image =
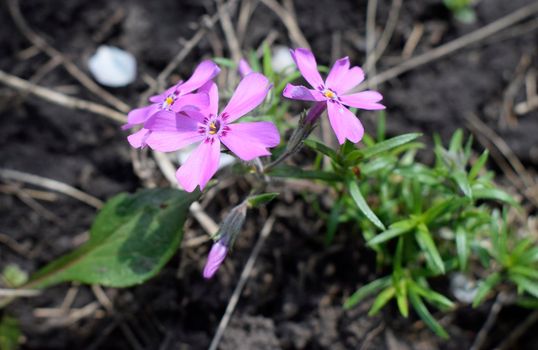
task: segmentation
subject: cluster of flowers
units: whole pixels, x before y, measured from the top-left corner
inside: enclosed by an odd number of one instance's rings
[[[202,191],[218,168],[222,145],[243,161],[250,161],[258,157],[271,155],[268,149],[277,146],[280,142],[279,132],[273,123],[265,121],[234,123],[240,118],[259,106],[265,99],[272,85],[264,75],[253,71],[244,60],[239,64],[239,71],[243,77],[228,103],[219,114],[218,107],[219,96],[217,87],[213,80],[221,70],[214,62],[207,60],[199,64],[190,78],[171,87],[159,95],[150,97],[151,105],[131,111],[128,115],[128,123],[124,128],[142,125],[141,129],[128,137],[129,143],[136,148],[148,146],[156,151],[167,152],[176,151],[189,145],[198,143],[197,147],[176,172],[177,181],[187,191],[192,192],[198,185]],[[356,144],[363,138],[364,129],[359,120],[346,106],[370,110],[377,110],[386,108],[380,103],[382,95],[375,91],[349,93],[365,79],[361,67],[351,67],[347,57],[336,60],[324,82],[318,70],[315,58],[310,50],[299,48],[290,52],[301,74],[312,88],[288,84],[283,92],[284,97],[291,99],[316,102],[304,122],[313,124],[326,109],[332,127],[340,144],[347,139]],[[210,252],[204,275],[208,279],[215,273],[227,254],[227,239],[221,239],[215,244]]]

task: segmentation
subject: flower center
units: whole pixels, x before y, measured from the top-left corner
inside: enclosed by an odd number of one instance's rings
[[[175,96],[171,95],[167,96],[169,97],[166,97],[162,104],[162,109],[169,110],[171,105],[175,102]]]
[[[168,105],[171,105],[174,101],[173,97],[170,96],[165,99],[165,103]]]
[[[212,120],[209,124],[208,132],[210,135],[214,135],[219,131],[220,127],[220,122],[217,120],[213,121]]]
[[[337,97],[335,93],[331,90],[330,89],[326,89],[323,91],[323,95],[328,98],[333,99],[335,99]]]

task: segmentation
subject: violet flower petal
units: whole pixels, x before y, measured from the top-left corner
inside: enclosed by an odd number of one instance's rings
[[[340,144],[343,144],[347,139],[354,143],[359,142],[362,138],[364,133],[364,129],[359,119],[344,106],[336,102],[329,102],[327,104],[329,120]]]
[[[128,136],[127,139],[130,145],[135,148],[141,148],[145,146],[146,145],[146,141],[149,136],[151,132],[150,130],[143,128],[142,129]]]
[[[324,85],[324,83],[318,71],[317,66],[316,60],[314,56],[310,50],[303,48],[299,48],[290,52],[298,68],[302,75],[305,79],[312,87],[317,88]]]
[[[219,97],[217,85],[212,81],[209,81],[201,87],[198,91],[201,92],[208,94],[209,100],[208,106],[207,106],[205,110],[209,113],[207,114],[217,115],[218,113],[218,107]]]
[[[383,97],[379,92],[375,91],[365,91],[357,93],[348,95],[339,96],[342,103],[351,107],[359,108],[367,110],[378,110],[385,109],[385,106],[377,102],[381,101]]]
[[[342,81],[346,80],[349,70],[350,64],[348,56],[343,58],[338,59],[333,65],[329,73],[325,82],[325,86],[332,89],[338,93],[342,93],[339,88]]]
[[[238,67],[238,71],[241,77],[244,77],[253,71],[249,64],[248,63],[245,59],[241,59],[239,62]]]
[[[193,192],[197,185],[199,185],[202,191],[209,180],[216,172],[218,168],[220,156],[220,142],[217,138],[203,140],[200,144],[191,154],[187,160],[176,172],[176,177],[180,185],[188,192]]]
[[[349,69],[344,79],[341,80],[337,88],[337,92],[340,94],[344,94],[358,85],[364,80],[365,76],[363,71],[359,66],[355,66]]]
[[[176,84],[170,87],[160,94],[149,97],[149,101],[153,103],[160,103],[164,102],[166,98],[174,93],[177,89],[183,82],[181,81]]]
[[[221,265],[226,257],[228,248],[219,241],[212,245],[212,247],[208,255],[208,259],[204,268],[203,273],[204,278],[209,279],[214,275]]]
[[[190,78],[178,87],[182,95],[193,91],[199,88],[203,85],[208,81],[212,79],[220,72],[220,68],[211,60],[205,60],[198,65],[193,73]]]
[[[148,136],[146,140],[146,144],[153,149],[157,151],[164,152],[171,152],[176,151],[189,145],[194,143],[203,141],[205,136],[200,134],[197,130],[193,131],[181,131],[183,132],[176,131],[172,132],[168,131],[154,131]]]
[[[209,97],[207,93],[198,93],[188,94],[180,97],[171,105],[170,109],[175,112],[179,112],[187,107],[194,107],[197,109],[201,109],[206,108],[209,104]]]
[[[154,114],[148,119],[144,125],[144,128],[149,129],[153,131],[172,131],[176,130],[179,123],[179,121],[177,121],[178,115],[174,112],[166,110],[160,110]]]
[[[220,114],[223,115],[227,115],[227,124],[239,118],[252,110],[262,103],[271,87],[268,79],[263,75],[259,73],[251,73],[241,80],[233,95],[227,105]]]
[[[244,161],[248,161],[261,156],[266,156],[272,154],[266,149],[277,146],[280,142],[280,136],[278,131],[273,123],[264,121],[258,122],[248,122],[232,124],[228,125],[229,131],[219,138],[227,148]]]
[[[287,98],[298,100],[309,101],[324,101],[328,99],[319,91],[313,89],[309,89],[303,86],[296,86],[288,83],[285,88],[283,92],[283,96]]]
[[[130,125],[134,125],[143,123],[153,114],[159,110],[158,104],[157,106],[156,104],[144,107],[131,110],[128,114],[127,118],[129,126]]]

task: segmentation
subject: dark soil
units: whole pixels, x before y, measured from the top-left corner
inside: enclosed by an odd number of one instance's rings
[[[268,207],[268,211],[280,214],[272,234],[265,244],[223,340],[220,349],[357,349],[379,328],[379,335],[371,339],[369,349],[386,349],[396,342],[404,349],[468,349],[485,321],[491,302],[476,310],[463,306],[443,320],[452,338],[442,342],[413,317],[405,321],[392,309],[376,317],[367,317],[368,301],[350,311],[342,311],[342,301],[359,286],[374,278],[376,272],[373,253],[364,248],[355,227],[343,227],[330,247],[323,245],[324,227],[315,211],[301,199],[290,194]],[[39,317],[36,308],[59,308],[70,286],[63,285],[49,289],[41,297],[17,300],[3,311],[19,318],[25,338],[23,349],[130,349],[139,346],[145,349],[203,349],[208,347],[267,213],[262,211],[251,214],[231,257],[213,280],[206,282],[200,274],[209,245],[181,250],[158,276],[142,286],[121,290],[106,290],[114,302],[116,317],[101,313],[66,325],[56,319]],[[429,136],[438,131],[445,139],[457,128],[465,127],[468,114],[475,114],[497,131],[531,170],[538,165],[538,114],[537,110],[508,123],[501,116],[503,96],[525,54],[536,70],[538,34],[537,29],[508,36],[502,34],[410,72],[381,86],[387,108],[389,134],[420,130]],[[129,147],[118,125],[101,117],[65,109],[0,86],[0,166],[56,179],[104,199],[122,191],[134,191],[142,185],[132,169]],[[21,10],[31,27],[85,70],[87,58],[101,42],[119,46],[137,55],[140,75],[134,84],[110,91],[134,106],[146,86],[141,74],[157,75],[180,48],[179,38],[190,38],[201,15],[215,12],[213,1],[30,0],[22,1]],[[0,233],[20,243],[21,252],[0,243],[0,267],[12,262],[31,272],[82,243],[95,214],[94,209],[61,195],[55,202],[40,202],[57,217],[48,219],[8,193],[0,195]],[[395,35],[377,68],[379,72],[401,61],[401,51],[415,23],[422,23],[426,31],[414,54],[420,54],[504,16],[533,0],[483,0],[476,6],[478,21],[470,26],[456,22],[440,0],[404,1]],[[294,0],[300,26],[322,65],[331,63],[334,37],[341,37],[339,56],[348,55],[356,65],[364,61],[366,1]],[[43,53],[22,58],[20,53],[30,45],[13,24],[4,1],[0,6],[0,69],[28,80],[48,59]],[[273,27],[279,31],[278,44],[290,45],[284,25],[261,3],[252,16],[244,48],[257,47]],[[503,340],[528,313],[515,307],[502,312],[485,348],[491,348]],[[89,99],[95,99],[59,66],[38,82]],[[206,210],[218,221],[245,189],[241,181],[213,199]],[[187,76],[199,59],[212,56],[212,47],[206,37],[180,66],[178,76]],[[118,8],[125,16],[96,42],[95,35]],[[90,288],[82,285],[72,307],[82,307],[95,300]],[[537,349],[536,327],[511,348]],[[388,15],[390,0],[380,1],[377,19],[381,31]],[[204,234],[197,224],[189,225],[186,235],[190,237]],[[524,100],[525,92],[522,86],[515,96],[516,103]],[[373,119],[367,119],[366,130],[373,130]],[[212,35],[223,38],[219,27]],[[320,201],[323,210],[330,209]]]

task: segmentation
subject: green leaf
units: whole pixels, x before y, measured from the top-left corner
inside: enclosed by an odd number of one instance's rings
[[[109,200],[97,216],[91,228],[89,241],[74,251],[52,262],[33,275],[24,288],[41,288],[67,281],[77,281],[90,284],[99,284],[112,287],[126,287],[141,283],[155,275],[173,255],[180,245],[184,224],[190,204],[199,197],[199,193],[188,193],[173,189],[150,189],[131,194],[122,193]]]
[[[376,298],[371,308],[368,313],[368,316],[373,316],[377,314],[395,295],[395,289],[392,285],[381,292]]]
[[[375,280],[365,285],[360,288],[345,301],[344,305],[344,309],[349,309],[355,306],[364,299],[372,294],[376,293],[380,290],[389,286],[391,282],[390,275],[382,278]]]
[[[262,58],[263,66],[263,73],[269,80],[270,81],[274,81],[274,74],[272,66],[272,57],[271,50],[267,42],[265,41],[264,41],[262,46],[263,50],[263,60]]]
[[[465,172],[457,170],[453,172],[451,176],[465,196],[471,199],[473,198],[473,193],[467,176]]]
[[[19,326],[19,322],[14,318],[4,314],[0,322],[0,350],[16,350],[19,346],[19,340],[22,334]]]
[[[538,282],[533,281],[528,278],[525,276],[513,273],[510,273],[509,277],[518,287],[524,290],[533,296],[533,297],[538,298]]]
[[[448,333],[444,329],[433,317],[418,294],[412,289],[409,289],[409,299],[415,310],[419,316],[430,329],[436,334],[440,337],[444,339],[448,339]]]
[[[333,149],[322,143],[311,139],[308,139],[304,141],[305,145],[310,148],[327,156],[331,159],[336,161],[339,157],[337,153]]]
[[[371,209],[366,202],[360,191],[356,181],[352,180],[348,181],[348,188],[351,195],[355,203],[361,212],[377,227],[382,230],[385,230],[385,226],[383,224]]]
[[[399,279],[395,284],[395,294],[398,308],[400,312],[403,317],[407,318],[409,314],[409,307],[407,294],[407,290],[408,286],[407,279],[403,278],[399,278]]]
[[[221,57],[215,57],[214,56],[213,61],[219,65],[229,68],[235,69],[237,68],[237,64],[232,60],[227,58]]]
[[[499,189],[495,188],[473,188],[473,194],[475,199],[485,199],[494,200],[507,203],[512,205],[518,207],[520,206],[518,202],[511,196],[505,192]]]
[[[411,220],[405,220],[392,224],[389,229],[377,235],[366,243],[368,246],[372,246],[380,244],[399,236],[403,234],[408,232],[415,227],[415,223]]]
[[[424,298],[430,303],[434,305],[441,310],[448,310],[454,308],[454,303],[449,299],[443,295],[431,289],[423,287],[418,283],[414,281],[410,280],[409,283],[409,288],[419,295]]]
[[[325,244],[328,245],[332,242],[333,239],[339,224],[340,215],[343,209],[345,196],[339,199],[332,208],[327,222],[327,232],[325,238]]]
[[[268,175],[276,177],[293,178],[305,179],[314,180],[322,180],[328,182],[336,182],[341,181],[341,177],[333,172],[320,171],[316,170],[304,170],[298,167],[281,165],[274,168],[268,172]]]
[[[423,135],[420,133],[409,133],[392,138],[378,143],[372,146],[359,150],[362,152],[364,159],[370,158],[376,155],[390,150],[410,142]]]
[[[495,286],[501,282],[501,276],[497,271],[489,276],[484,280],[480,282],[477,292],[472,305],[476,307],[481,304],[484,299]]]
[[[427,224],[444,215],[453,211],[464,204],[469,202],[467,198],[460,198],[452,196],[445,199],[435,204],[429,209],[421,215],[422,221]]]
[[[449,148],[449,152],[451,153],[455,153],[460,150],[461,150],[462,146],[463,136],[463,132],[461,129],[457,129],[453,135],[450,142]]]
[[[466,270],[469,256],[469,244],[466,230],[462,226],[458,226],[456,229],[455,236],[456,248],[460,270]]]
[[[485,165],[487,161],[489,155],[489,151],[486,149],[473,165],[470,170],[468,176],[469,180],[474,180]]]
[[[378,142],[384,141],[386,132],[386,111],[381,109],[378,113],[378,119],[376,136]]]
[[[275,192],[270,192],[272,193],[265,193],[248,197],[247,200],[248,206],[251,208],[259,207],[268,203],[278,196],[280,194]]]
[[[416,238],[417,242],[426,255],[426,260],[430,267],[435,270],[441,273],[445,273],[445,267],[443,261],[427,227],[424,223],[418,224]]]

